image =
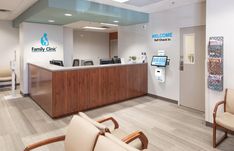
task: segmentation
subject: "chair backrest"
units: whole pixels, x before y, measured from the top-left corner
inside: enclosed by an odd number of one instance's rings
[[[234,90],[232,89],[226,89],[226,93],[225,97],[226,103],[226,112],[228,112],[234,114]]]
[[[79,116],[88,121],[100,130],[104,130],[109,128],[103,124],[99,123],[96,121],[92,119],[84,113],[83,112],[79,112]]]
[[[7,69],[2,69],[1,67],[0,72],[0,77],[11,77],[11,70],[6,68]]]
[[[94,65],[93,61],[89,60],[91,61],[86,61],[84,62],[84,66],[87,66]]]
[[[123,142],[111,134],[107,133],[106,132],[105,136],[100,135],[98,138],[97,142],[95,146],[94,151],[140,151]]]
[[[74,59],[73,62],[73,68],[75,66],[79,66],[79,59]]]
[[[67,129],[67,131],[65,139],[65,151],[92,151],[93,148],[95,144],[95,141],[100,131],[98,131],[100,130],[91,124],[91,123],[84,119],[79,116],[75,115],[72,119]]]

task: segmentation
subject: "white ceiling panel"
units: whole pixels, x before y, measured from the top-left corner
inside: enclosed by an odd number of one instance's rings
[[[14,19],[22,13],[36,2],[38,0],[0,0],[0,9],[1,10],[2,9],[7,10],[11,10],[8,12],[1,12],[0,10],[0,21],[1,20],[12,20]]]
[[[163,0],[130,0],[124,3],[130,5],[131,5],[139,7],[143,7],[148,5],[157,3]]]

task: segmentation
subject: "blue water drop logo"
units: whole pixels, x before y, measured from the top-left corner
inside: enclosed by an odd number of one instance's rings
[[[49,44],[49,39],[48,41],[47,33],[44,33],[43,37],[41,37],[41,45],[44,46],[48,46]]]

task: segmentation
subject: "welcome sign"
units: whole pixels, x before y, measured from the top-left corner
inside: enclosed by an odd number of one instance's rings
[[[166,41],[171,41],[173,36],[173,33],[171,32],[167,32],[169,33],[158,33],[160,34],[157,33],[153,34],[152,37],[153,38],[155,42]]]
[[[40,40],[41,47],[32,47],[32,52],[56,52],[57,47],[56,49],[56,47],[51,47],[50,48],[49,43],[50,45],[47,33],[44,33]]]

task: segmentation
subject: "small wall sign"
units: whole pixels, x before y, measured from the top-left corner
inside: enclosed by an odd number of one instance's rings
[[[171,32],[167,32],[169,33],[158,33],[160,34],[156,33],[152,35],[152,40],[153,38],[155,42],[166,41],[171,41],[173,36],[173,33]]]
[[[56,52],[57,47],[51,47],[50,48],[49,43],[50,45],[47,33],[44,33],[40,40],[41,47],[32,47],[32,52]]]

